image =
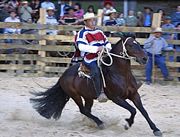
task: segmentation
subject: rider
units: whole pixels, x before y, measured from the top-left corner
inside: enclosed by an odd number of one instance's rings
[[[83,63],[86,67],[90,69],[91,75],[92,80],[95,87],[96,92],[96,96],[99,102],[106,102],[107,100],[107,98],[103,90],[101,77],[100,72],[100,70],[97,64],[97,61],[98,53],[102,51],[105,46],[108,50],[111,50],[111,45],[106,37],[103,32],[99,29],[95,27],[95,21],[96,15],[95,17],[94,13],[86,13],[83,17],[85,27],[81,29],[78,33],[76,43],[80,51],[84,54],[83,57]]]

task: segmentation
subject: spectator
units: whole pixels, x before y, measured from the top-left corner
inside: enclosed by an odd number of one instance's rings
[[[137,14],[137,26],[139,27],[143,27],[143,22],[144,18],[143,20],[144,17],[142,12],[140,11],[138,11]]]
[[[62,17],[59,21],[62,25],[77,25],[78,24],[78,20],[76,16],[74,14],[74,8],[73,7],[69,7],[67,10],[68,13]]]
[[[84,14],[84,10],[81,8],[81,4],[77,3],[74,5],[74,10],[75,10],[74,14],[77,18],[78,19],[82,19]]]
[[[10,6],[9,6],[8,2],[6,2],[2,4],[2,9],[7,12],[9,13],[10,11],[15,10]]]
[[[134,16],[134,11],[132,10],[130,10],[127,17],[126,18],[126,26],[132,27],[136,27],[138,22],[138,21],[135,15]]]
[[[89,5],[87,9],[88,14],[89,13],[93,13],[96,14],[95,10],[93,5]]]
[[[173,13],[171,17],[172,17],[172,25],[173,23],[176,27],[179,22],[180,24],[180,6],[177,6],[177,11]]]
[[[160,68],[163,75],[165,81],[172,81],[173,79],[173,78],[169,76],[169,73],[165,63],[165,59],[162,55],[162,50],[173,50],[173,48],[168,46],[168,45],[164,38],[161,37],[162,33],[162,29],[160,28],[156,28],[153,32],[153,34],[145,41],[144,45],[145,51],[146,51],[149,58],[147,63],[146,66],[146,82],[148,85],[152,83],[151,78],[152,73],[153,61]],[[154,61],[153,59],[154,57]]]
[[[158,9],[157,12],[158,13],[162,14],[161,15],[161,24],[163,25],[165,22],[165,11],[162,9]]]
[[[8,3],[11,8],[15,10],[17,10],[19,5],[19,4],[18,0],[10,0]]]
[[[31,13],[32,17],[32,21],[36,23],[38,21],[40,14],[39,16],[40,4],[40,0],[33,0],[30,5],[30,6],[32,9],[32,15]]]
[[[10,16],[5,19],[4,22],[20,22],[19,18],[18,18],[15,10],[11,10],[13,11],[10,11]],[[20,34],[20,29],[10,28],[5,28],[4,33],[7,34]]]
[[[171,23],[171,17],[169,16],[165,16],[164,19],[164,25],[162,25],[163,30],[164,29],[168,29],[166,30],[170,29],[174,29],[176,27],[172,24]],[[163,33],[162,37],[166,40],[173,40],[174,38],[174,34],[173,34],[166,32],[167,33]],[[172,56],[170,56],[169,59],[170,61],[174,61],[174,57]],[[173,48],[173,45],[171,44],[168,45]]]
[[[6,3],[5,5],[3,2],[3,6],[5,6],[1,9],[0,10],[0,22],[4,22],[5,19],[10,16],[8,10],[9,12],[8,4]],[[4,32],[3,28],[0,28],[0,33],[4,33]]]
[[[112,26],[117,25],[116,18],[116,10],[114,9],[110,11],[106,14],[109,15],[109,20],[106,20],[105,22],[105,26]],[[112,34],[115,32],[105,32],[105,34],[108,38],[109,37],[111,33]]]
[[[178,51],[180,54],[180,43],[179,45],[175,45],[175,49],[177,53]],[[176,41],[177,40],[180,40],[180,33],[177,33],[175,36]],[[180,30],[180,23],[178,23],[176,27],[177,30]],[[176,59],[177,62],[180,62],[180,56],[177,56]],[[178,71],[180,74],[180,68],[179,66]],[[180,81],[180,77],[178,77],[179,82]]]
[[[45,1],[41,3],[41,8],[48,9],[49,7],[53,7],[51,8],[55,9],[55,7],[54,3],[50,2],[50,0],[45,0]]]
[[[104,15],[103,19],[103,23],[105,23],[106,20],[109,20],[109,16],[106,14],[110,13],[108,12],[114,10],[114,8],[112,4],[112,1],[110,0],[105,0],[104,2],[103,15]]]
[[[122,14],[121,12],[116,20],[118,26],[125,26],[125,21],[123,12]]]
[[[152,23],[152,12],[153,10],[149,7],[144,7],[144,15],[143,20],[144,18],[143,22],[143,26],[146,27],[150,27]]]
[[[109,15],[109,20],[106,20],[105,22],[105,26],[112,26],[117,25],[116,18],[116,13],[117,13],[115,9],[112,10],[107,13],[108,17]]]
[[[55,9],[53,7],[49,7],[48,9],[47,7],[47,13],[46,20],[46,24],[57,25],[58,25],[58,22],[54,15],[54,13]],[[47,30],[47,34],[50,35],[56,35],[57,34],[57,30]]]
[[[28,1],[22,1],[20,8],[19,7],[20,18],[22,22],[32,22],[32,17],[31,16],[32,12],[32,8],[29,6],[28,5]]]
[[[59,3],[55,5],[59,5],[57,9],[58,9],[59,13],[57,13],[58,19],[60,17],[61,20],[62,18],[66,13],[67,15],[67,9],[70,7],[67,1],[63,0],[65,1],[60,0],[57,2]]]
[[[15,10],[11,10],[13,11],[10,11],[10,16],[5,19],[4,22],[20,22],[20,21],[16,15],[17,15]],[[10,28],[5,28],[4,31],[5,34],[20,34],[21,29],[20,31],[20,29]],[[12,43],[15,42],[11,39],[7,39],[6,38],[5,43]],[[13,49],[9,49],[5,51],[9,54],[13,53],[14,50]]]

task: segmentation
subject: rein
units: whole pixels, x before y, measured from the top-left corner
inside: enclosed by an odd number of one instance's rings
[[[136,58],[134,57],[133,57],[129,55],[128,56],[127,50],[125,46],[127,42],[131,37],[129,37],[123,42],[122,40],[123,51],[119,53],[121,54],[117,55],[119,54],[110,53],[108,49],[106,48],[108,47],[104,47],[102,51],[99,53],[97,61],[98,66],[100,69],[100,70],[102,77],[104,87],[106,88],[106,84],[104,75],[102,70],[101,63],[106,66],[111,66],[113,64],[113,60],[112,56],[124,59],[130,60]],[[103,52],[104,54],[105,52],[110,59],[110,63],[108,63],[104,62],[103,57]]]

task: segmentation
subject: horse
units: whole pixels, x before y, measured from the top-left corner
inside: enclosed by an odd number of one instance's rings
[[[147,57],[144,51],[134,37],[124,35],[116,44],[112,46],[110,53],[113,62],[108,66],[101,64],[102,71],[105,77],[106,87],[104,91],[108,98],[117,105],[122,107],[130,112],[130,117],[125,119],[127,123],[125,129],[131,127],[134,122],[134,118],[136,114],[136,109],[132,106],[126,101],[128,99],[133,102],[136,107],[141,113],[147,121],[155,136],[162,136],[162,132],[158,129],[154,123],[150,118],[147,112],[143,106],[141,100],[138,90],[139,87],[134,76],[133,75],[131,70],[130,59],[134,58],[141,64],[145,64],[147,60]],[[71,97],[78,106],[81,113],[86,116],[90,119],[94,121],[100,129],[104,129],[104,123],[97,117],[91,113],[91,109],[93,105],[93,100],[96,99],[96,95],[95,88],[91,79],[79,77],[78,74],[78,69],[81,64],[77,64],[70,67],[64,72],[55,85],[44,92],[36,93],[32,93],[36,96],[30,99],[30,102],[33,103],[33,108],[42,116],[48,119],[52,118],[56,120],[60,118],[62,111]],[[111,60],[108,56],[103,58],[103,61],[107,63]],[[84,99],[84,104],[82,99]]]

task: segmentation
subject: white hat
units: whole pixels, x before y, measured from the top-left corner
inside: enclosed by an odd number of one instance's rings
[[[156,33],[157,32],[161,32],[162,34],[163,30],[162,32],[162,28],[158,27],[159,28],[155,28],[153,32]]]
[[[23,1],[20,3],[26,4],[29,2],[27,1]]]
[[[106,15],[110,15],[112,13],[116,13],[117,12],[116,9],[111,9],[113,10],[107,10]]]
[[[47,10],[47,11],[50,10],[54,10],[52,11],[56,10],[52,7],[48,7]]]
[[[96,17],[94,13],[88,13],[88,11],[85,15],[84,13],[83,20],[94,19],[92,18],[97,18],[97,15]]]

